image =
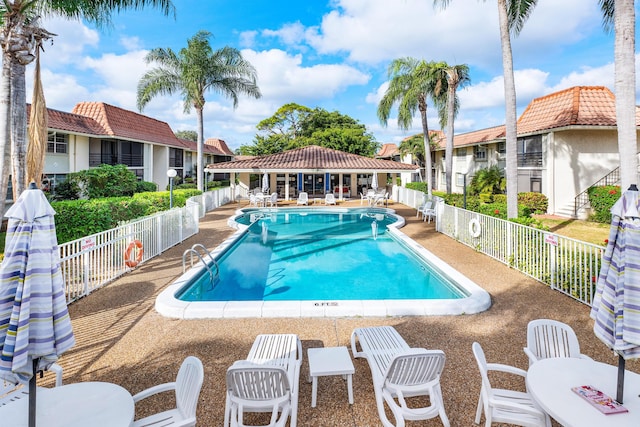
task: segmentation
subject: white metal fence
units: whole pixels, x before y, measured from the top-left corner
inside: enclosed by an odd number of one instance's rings
[[[143,252],[140,262],[145,262],[197,233],[199,229],[199,220],[205,213],[231,201],[232,200],[230,188],[226,187],[189,198],[185,207],[173,209],[125,223],[116,228],[69,242],[60,245],[61,266],[65,278],[67,303],[74,301],[107,284],[130,270],[125,263],[125,253],[129,245],[135,240],[142,242]]]
[[[550,286],[550,287],[586,304],[591,305],[600,268],[604,247],[584,242],[486,215],[447,205],[440,201],[437,205],[436,227],[438,231],[451,237]],[[421,204],[424,192],[397,187],[394,190],[395,200],[399,202],[415,208]]]

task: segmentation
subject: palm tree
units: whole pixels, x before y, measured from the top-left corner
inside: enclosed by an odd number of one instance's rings
[[[170,0],[110,0],[78,1],[34,0],[4,0],[0,5],[0,46],[2,50],[2,76],[0,102],[0,212],[4,212],[8,179],[12,175],[15,200],[26,187],[26,156],[27,138],[26,91],[25,74],[26,66],[34,60],[36,51],[44,40],[50,39],[53,35],[40,27],[39,17],[58,16],[76,20],[83,20],[101,26],[108,26],[111,22],[112,13],[130,9],[141,9],[147,6],[158,8],[166,15],[175,13],[174,6]]]
[[[459,109],[459,102],[457,94],[457,89],[465,86],[470,82],[469,68],[466,64],[450,66],[444,62],[439,64],[438,79],[438,83],[436,87],[436,97],[434,100],[439,112],[441,128],[446,128],[445,162],[446,182],[446,193],[451,195],[452,187],[453,151],[454,127],[454,122]],[[447,96],[440,96],[442,94]]]
[[[198,140],[197,145],[197,161],[196,172],[198,189],[203,190],[203,154],[204,148],[203,109],[206,101],[204,95],[208,90],[212,90],[233,100],[233,107],[237,108],[240,94],[245,94],[257,99],[261,94],[256,82],[257,78],[255,68],[244,58],[239,50],[226,46],[214,52],[209,43],[210,33],[206,31],[199,31],[196,35],[187,41],[187,46],[176,53],[170,48],[157,48],[150,51],[145,58],[147,63],[158,63],[159,67],[153,69],[144,74],[138,84],[137,95],[137,105],[140,111],[157,95],[170,95],[180,91],[184,104],[184,112],[189,113],[192,106],[196,111]]]
[[[427,191],[430,198],[432,191],[432,166],[429,133],[427,118],[427,97],[434,97],[436,81],[433,72],[435,63],[409,57],[393,60],[388,69],[389,85],[378,106],[377,115],[382,125],[386,126],[393,106],[398,102],[398,125],[402,130],[407,130],[411,127],[413,116],[417,109],[420,113],[422,123],[425,166],[425,173],[427,180]]]
[[[606,30],[610,30],[613,25],[615,32],[614,57],[615,75],[616,112],[620,166],[621,188],[626,191],[632,183],[638,185],[638,173],[635,94],[635,12],[633,0],[599,0],[600,5],[603,12],[603,21]]]
[[[501,41],[504,80],[505,106],[506,150],[507,207],[507,218],[516,218],[518,214],[517,203],[517,121],[516,98],[511,41],[511,33],[517,36],[523,28],[524,24],[537,4],[537,0],[497,0]],[[444,8],[453,0],[434,0],[434,5],[441,4]]]

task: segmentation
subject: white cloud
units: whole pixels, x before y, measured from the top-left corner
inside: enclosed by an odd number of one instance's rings
[[[97,47],[100,40],[99,34],[95,30],[91,29],[79,22],[67,20],[60,18],[53,18],[43,21],[43,27],[57,36],[53,38],[53,45],[44,45],[45,50],[42,59],[43,65],[54,68],[64,68],[70,63],[75,63],[83,54],[87,47]]]
[[[138,50],[142,48],[142,44],[140,38],[136,36],[126,37],[128,36],[124,36],[120,38],[120,43],[125,49],[130,50]]]
[[[253,47],[255,43],[255,39],[259,32],[255,31],[244,31],[240,33],[239,37],[239,41],[240,47],[245,48],[251,48]]]
[[[303,42],[306,30],[304,26],[299,21],[294,23],[287,23],[277,30],[271,30],[267,29],[262,31],[262,35],[266,37],[275,37],[281,40],[285,45],[293,47],[300,47],[301,43]]]

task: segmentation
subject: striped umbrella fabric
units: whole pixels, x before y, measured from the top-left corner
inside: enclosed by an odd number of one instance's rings
[[[594,321],[594,334],[610,348],[619,354],[622,365],[621,375],[624,369],[624,359],[640,358],[640,213],[638,209],[638,191],[627,190],[611,209],[612,221],[608,243],[603,258],[590,314]],[[622,401],[621,390],[618,401]]]
[[[0,377],[12,382],[27,382],[32,378],[34,368],[33,361],[37,362],[37,370],[47,368],[76,343],[67,308],[54,221],[54,211],[41,190],[29,189],[24,191],[14,205],[5,214],[9,219],[5,247],[5,257],[0,266]]]

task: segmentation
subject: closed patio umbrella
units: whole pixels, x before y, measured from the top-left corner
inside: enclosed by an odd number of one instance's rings
[[[54,221],[54,211],[42,192],[33,186],[25,190],[5,215],[9,218],[5,246],[5,256],[0,266],[0,378],[13,382],[29,382],[29,426],[35,426],[35,372],[47,368],[76,343],[67,308]]]
[[[268,194],[270,186],[269,185],[269,177],[267,173],[266,172],[263,174],[262,181],[262,191],[264,195]]]
[[[604,255],[590,315],[595,320],[594,332],[597,337],[618,354],[618,383],[616,400],[622,404],[623,398],[625,360],[640,357],[640,213],[638,209],[638,192],[634,185],[631,189],[624,192],[622,196],[611,209],[612,221],[609,240]]]
[[[375,190],[379,189],[378,188],[378,177],[376,172],[374,171],[372,178],[371,187]]]

